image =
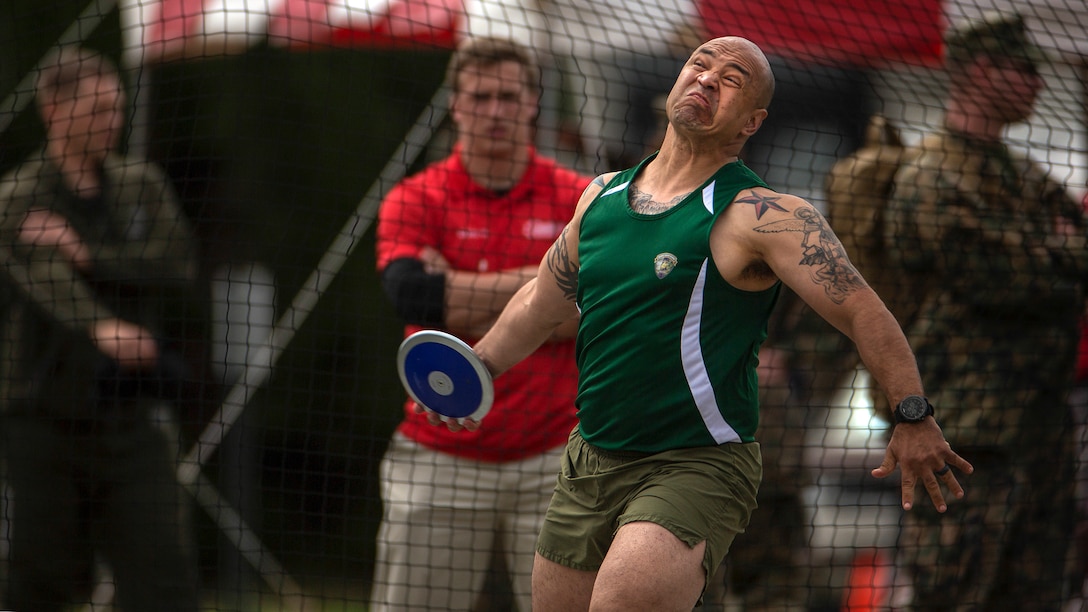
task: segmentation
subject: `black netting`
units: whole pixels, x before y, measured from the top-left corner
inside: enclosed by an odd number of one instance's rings
[[[784,288],[760,354],[760,430],[764,469],[757,510],[705,591],[702,610],[992,609],[1079,610],[1086,573],[1088,373],[1078,349],[1088,270],[1086,103],[1088,9],[1076,0],[811,0],[747,2],[728,0],[267,0],[3,0],[0,7],[0,236],[4,267],[0,426],[0,609],[503,610],[526,606],[533,541],[574,416],[574,327],[521,369],[497,379],[496,410],[470,438],[432,435],[413,417],[398,375],[396,352],[412,320],[476,342],[556,239],[593,176],[632,167],[659,150],[672,109],[667,97],[694,48],[714,36],[741,35],[762,47],[777,81],[767,119],[739,155],[774,190],[801,196],[827,217],[854,263],[904,324],[938,417],[955,449],[976,466],[976,477],[955,470],[970,499],[937,518],[921,486],[914,514],[903,513],[899,478],[875,479],[890,432],[888,405],[850,341]],[[947,102],[972,70],[1031,72],[1041,86],[1030,112],[1009,111],[993,142],[929,152],[930,173],[894,174],[935,131],[968,132]],[[445,74],[459,42],[480,36],[517,40],[541,70],[524,89],[519,68],[448,87]],[[467,137],[516,142],[522,122],[531,128],[532,163],[514,146],[483,179],[455,163]],[[994,12],[1021,16],[1026,27],[945,45],[948,35]],[[1017,85],[994,79],[970,104],[1009,109]],[[945,70],[946,51],[961,43],[988,63]],[[114,75],[79,81],[71,62]],[[489,125],[469,104],[504,117]],[[1018,49],[1010,54],[987,46],[991,38]]]

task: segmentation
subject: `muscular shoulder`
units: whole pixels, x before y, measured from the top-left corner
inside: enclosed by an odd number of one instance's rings
[[[594,197],[602,191],[619,173],[618,171],[614,171],[601,174],[594,178],[586,191]]]
[[[619,172],[609,172],[596,176],[584,190],[579,200],[578,209],[580,214],[601,193]]]
[[[595,177],[583,191],[578,201],[575,212],[570,224],[568,226],[568,230],[572,230],[571,237],[573,245],[580,230],[582,218],[589,207],[618,173],[616,172],[609,172]]]
[[[794,195],[778,193],[766,188],[745,189],[737,195],[729,209],[719,220],[711,234],[712,247],[716,262],[724,278],[746,289],[761,289],[774,279],[781,277],[782,268],[810,257],[828,257],[831,251],[842,250],[822,214],[807,201]]]
[[[725,218],[727,223],[733,228],[740,231],[747,231],[766,224],[787,219],[803,219],[819,213],[809,202],[795,195],[780,193],[767,188],[756,187],[742,190],[735,197]]]

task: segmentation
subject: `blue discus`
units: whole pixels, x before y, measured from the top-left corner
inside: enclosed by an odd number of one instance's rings
[[[415,402],[447,419],[471,419],[479,422],[491,408],[494,396],[492,378],[486,367],[468,345],[454,336],[437,330],[424,330],[412,334],[403,341],[398,351],[398,372],[403,386]]]

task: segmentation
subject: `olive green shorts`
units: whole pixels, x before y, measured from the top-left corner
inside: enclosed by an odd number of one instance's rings
[[[707,541],[703,564],[707,577],[713,575],[724,558],[735,536],[744,531],[756,506],[756,494],[762,474],[761,454],[758,442],[672,450],[653,454],[610,452],[587,444],[576,427],[570,436],[555,489],[537,544],[537,552],[549,560],[577,570],[598,571],[618,529],[627,523],[646,521],[662,526],[691,547]]]

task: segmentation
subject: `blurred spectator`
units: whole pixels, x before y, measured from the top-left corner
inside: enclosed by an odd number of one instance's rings
[[[949,442],[976,466],[966,498],[951,501],[944,516],[920,506],[904,517],[897,562],[913,588],[912,609],[1058,610],[1071,584],[1067,555],[1074,526],[1074,454],[1068,395],[1072,386],[1088,263],[1086,224],[1081,207],[1033,161],[1010,150],[1002,140],[1006,126],[1027,120],[1045,83],[1038,71],[1046,56],[1028,37],[1022,16],[989,12],[949,31],[945,61],[950,83],[943,126],[922,138],[919,155],[900,168],[889,204],[885,238],[890,247],[889,259],[908,271],[927,275],[933,282],[908,333]]]
[[[4,609],[35,611],[61,610],[91,595],[97,555],[105,559],[116,581],[116,603],[121,610],[197,610],[197,571],[187,497],[175,478],[177,443],[170,403],[177,395],[185,373],[178,346],[185,304],[195,296],[195,249],[189,226],[163,173],[153,165],[118,154],[125,96],[115,67],[102,56],[85,49],[64,48],[46,64],[37,82],[37,106],[46,130],[46,145],[0,181],[0,246],[11,300],[5,333],[7,348],[0,362],[4,376],[2,441],[13,497],[9,575],[4,595]]]
[[[465,40],[453,57],[446,80],[452,91],[451,114],[458,136],[451,155],[398,184],[387,196],[380,210],[377,251],[383,286],[411,333],[423,327],[440,328],[471,341],[488,330],[514,292],[536,275],[539,260],[559,235],[589,179],[538,154],[532,144],[532,121],[539,109],[539,71],[526,48],[506,39],[482,38]],[[378,538],[378,555],[371,610],[468,610],[476,603],[488,571],[493,546],[501,546],[518,608],[530,610],[530,581],[536,538],[554,485],[563,446],[576,423],[574,401],[576,378],[573,337],[577,321],[570,321],[555,339],[495,382],[495,403],[478,432],[454,432],[430,425],[426,416],[406,404],[406,417],[394,435],[381,467],[384,514]]]
[[[691,50],[706,39],[694,0],[596,0],[590,3],[577,0],[469,0],[466,5],[468,16],[466,28],[469,35],[510,35],[529,42],[542,58],[546,83],[540,118],[541,146],[562,149],[562,131],[569,122],[576,133],[579,166],[595,173],[632,166],[661,143],[655,98],[669,89]]]

